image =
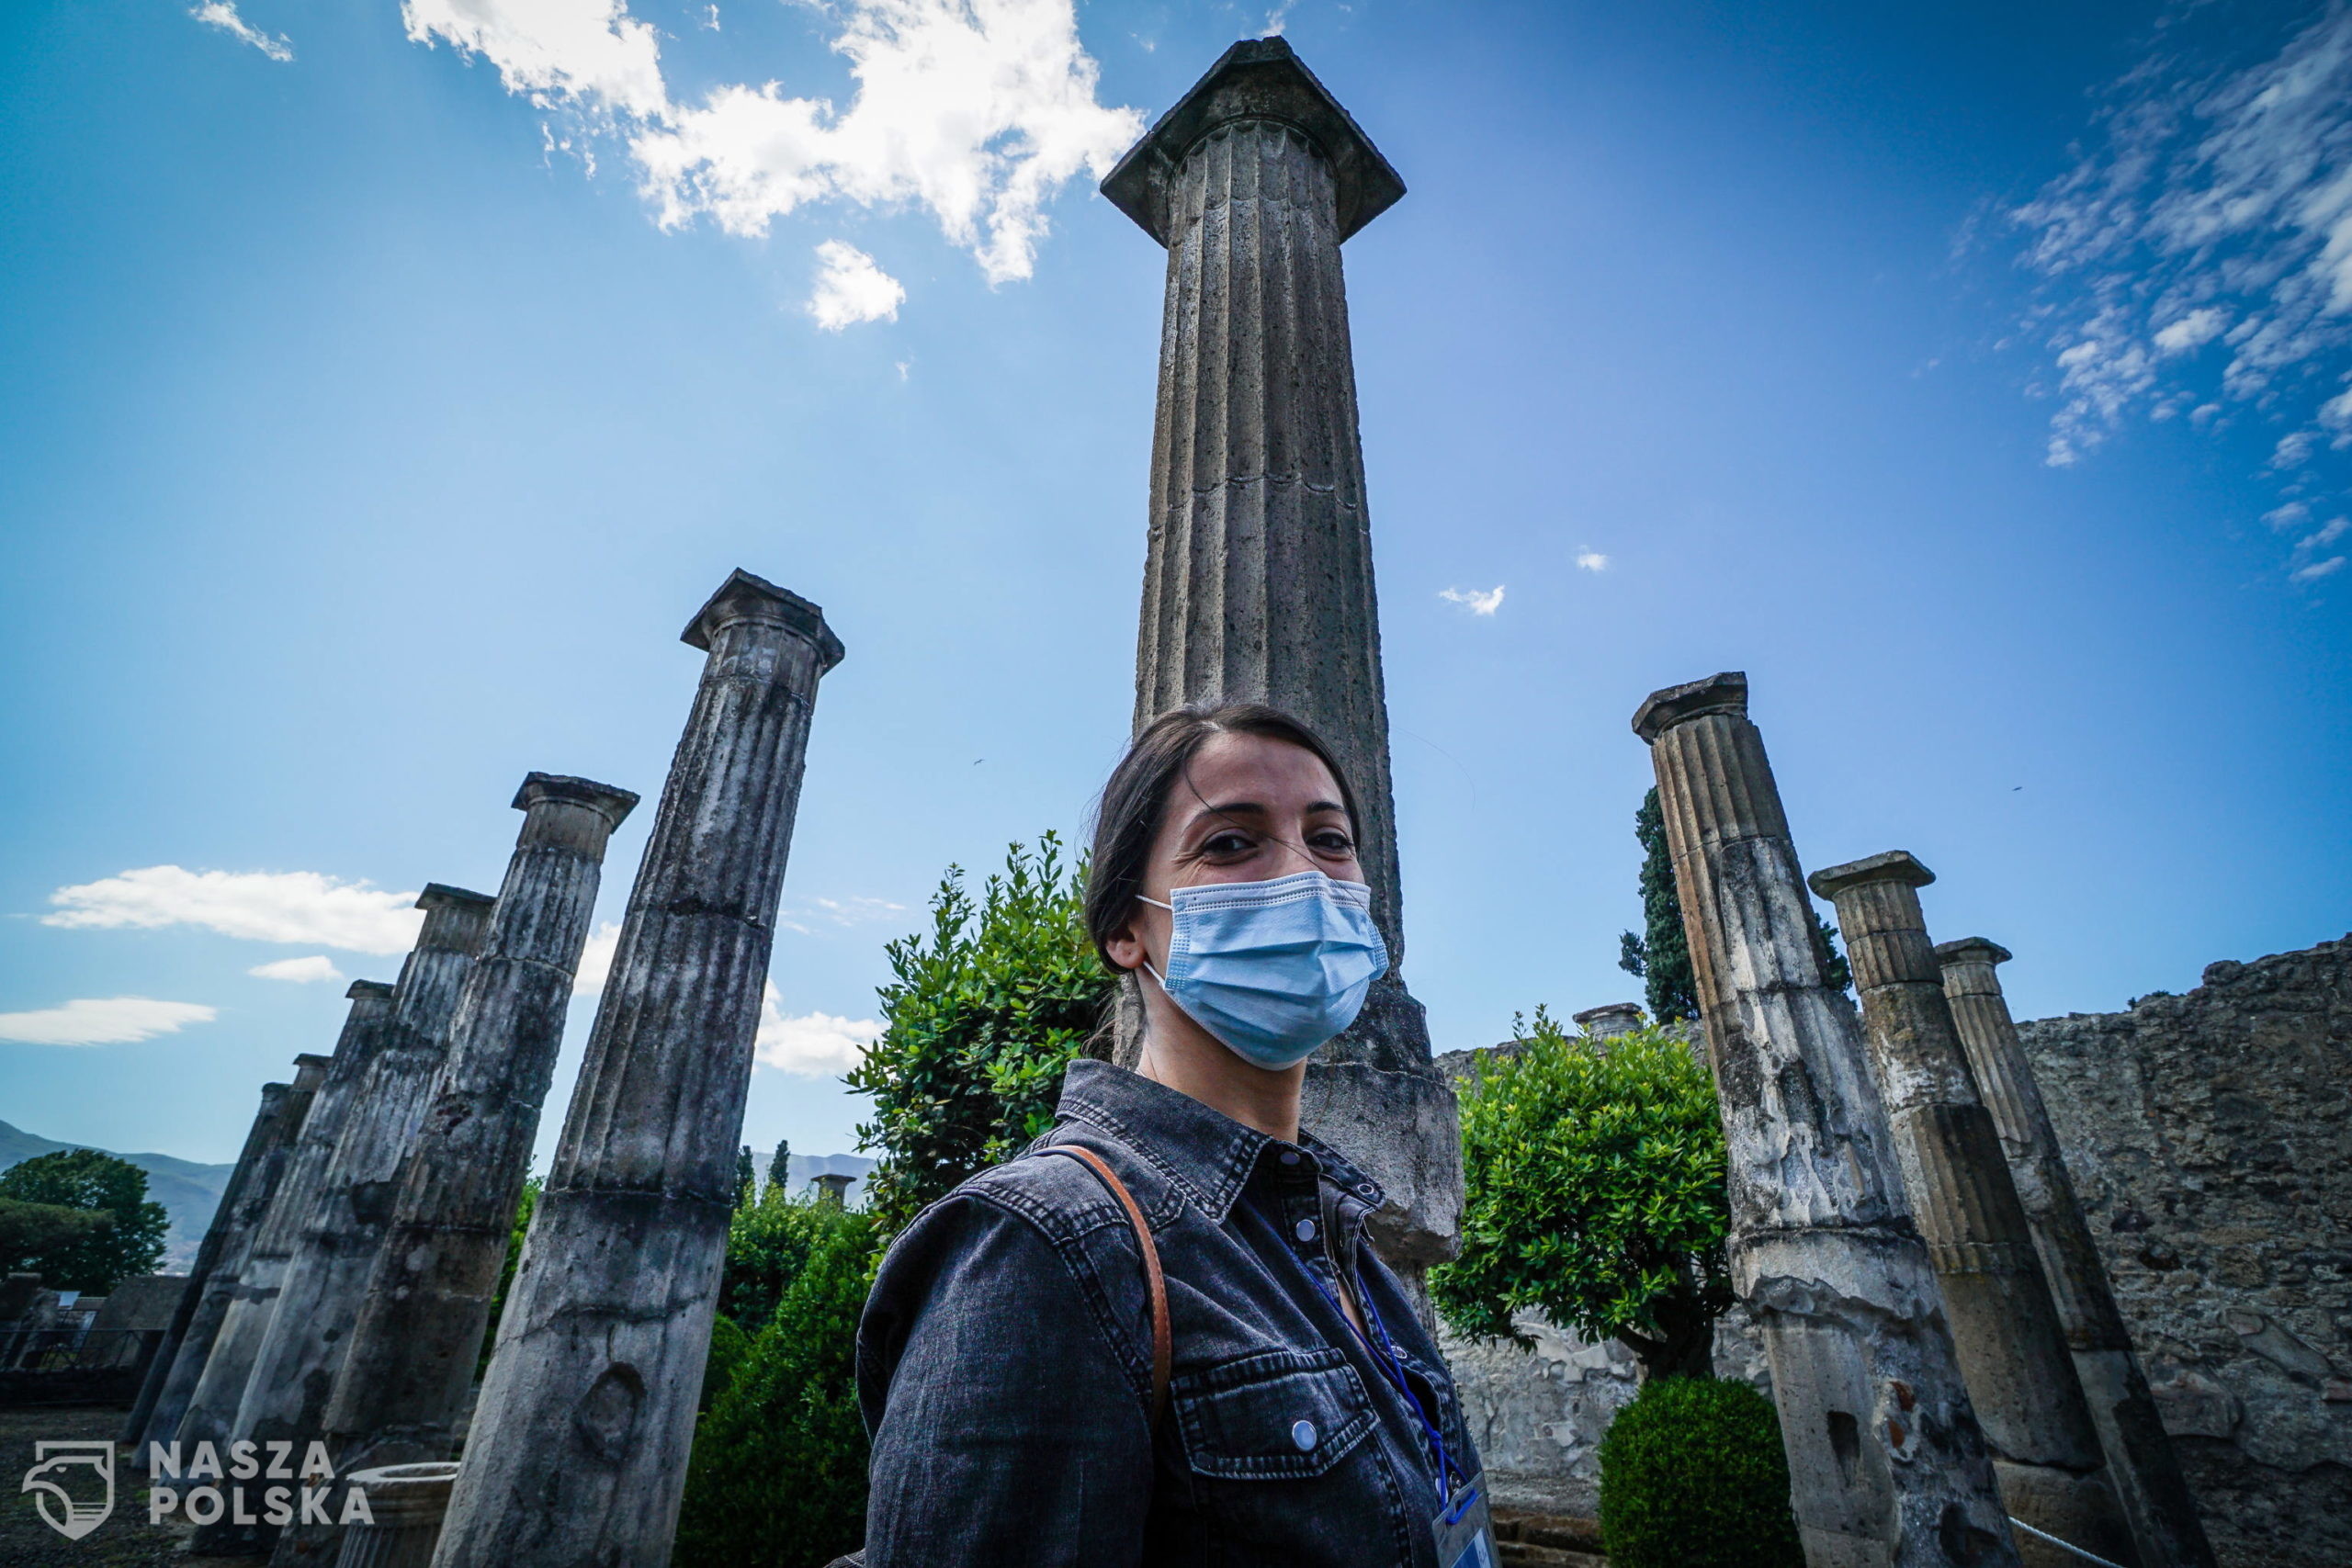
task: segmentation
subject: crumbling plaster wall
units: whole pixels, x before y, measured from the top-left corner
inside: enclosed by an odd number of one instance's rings
[[[2073,1015],[2025,1023],[2019,1030],[2136,1347],[2224,1568],[2342,1568],[2352,1562],[2352,938],[2247,963],[2214,963],[2188,995],[2143,997],[2125,1013]]]

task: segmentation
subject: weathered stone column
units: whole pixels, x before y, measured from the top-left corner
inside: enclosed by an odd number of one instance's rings
[[[1932,952],[1941,967],[1943,988],[1978,1089],[1995,1123],[2085,1398],[2098,1429],[2109,1476],[2146,1568],[2211,1568],[2214,1559],[2190,1492],[2132,1348],[2090,1228],[2067,1171],[2047,1109],[2025,1056],[1995,967],[2012,956],[2006,949],[1980,936],[1937,945]]]
[[[176,1437],[192,1450],[198,1441],[228,1441],[254,1363],[276,1311],[281,1285],[348,1115],[383,1043],[391,1010],[393,986],[365,980],[354,982],[346,992],[352,1004],[323,1078],[316,1090],[252,1242],[185,1414],[175,1427],[157,1427],[154,1438],[167,1443]]]
[[[435,1562],[452,1568],[576,1568],[586,1563],[655,1568],[667,1562],[679,1508],[735,1187],[735,1166],[758,1019],[819,679],[843,656],[818,605],[738,570],[690,623],[684,638],[709,657],[662,795],[559,1147],[512,1284]]]
[[[339,1546],[338,1568],[429,1568],[446,1516],[458,1465],[453,1462],[438,1461],[393,1465],[347,1473],[347,1485],[366,1493],[373,1522],[350,1526]]]
[[[219,1269],[249,1206],[249,1197],[271,1153],[283,1145],[286,1137],[285,1111],[292,1085],[270,1082],[262,1087],[260,1106],[193,1261],[188,1280],[153,1359],[137,1400],[116,1441],[136,1447],[148,1427],[213,1274]],[[217,1331],[217,1316],[210,1328]]]
[[[1747,679],[1736,671],[1652,694],[1634,715],[1634,730],[1650,746],[1726,1135],[1733,1282],[1764,1338],[1792,1483],[1792,1503],[1810,1568],[1992,1568],[2018,1562],[1926,1247],[1910,1221],[1885,1117],[1869,1076],[1852,1009],[1825,985],[1799,863],[1759,732],[1747,717]]]
[[[486,931],[494,900],[478,892],[430,883],[416,900],[425,921],[397,982],[381,1046],[347,1117],[286,1272],[278,1303],[241,1402],[232,1436],[259,1442],[288,1441],[298,1454],[322,1435],[324,1411],[371,1271],[381,1247],[405,1160],[445,1058],[459,991]],[[243,1526],[230,1518],[197,1530],[189,1550],[198,1555],[266,1550],[280,1531],[266,1520]]]
[[[473,1377],[545,1099],[554,1072],[577,964],[590,931],[606,841],[638,801],[633,793],[574,777],[533,773],[513,802],[526,816],[480,954],[465,976],[437,1090],[403,1167],[401,1186],[325,1414],[324,1427],[338,1472],[447,1460]],[[288,1529],[274,1556],[280,1562],[331,1561],[336,1529],[314,1525]]]
[[[1913,856],[1898,850],[1815,872],[1809,886],[1834,902],[1861,1004],[1871,1060],[1916,1218],[1940,1280],[1959,1358],[2010,1515],[2083,1550],[2124,1563],[2137,1561],[2127,1527],[2106,1478],[2097,1430],[2078,1383],[1997,1134],[1970,1071],[1929,942],[1917,889],[1934,878]],[[2070,1568],[2066,1554],[2030,1538],[2019,1541],[2025,1562]]]
[[[1303,718],[1334,749],[1360,800],[1359,851],[1394,966],[1374,987],[1358,1023],[1309,1064],[1302,1119],[1379,1180],[1388,1200],[1371,1224],[1375,1246],[1416,1290],[1426,1268],[1457,1250],[1461,1193],[1458,1120],[1451,1088],[1432,1067],[1425,1016],[1402,980],[1404,945],[1379,627],[1340,244],[1404,195],[1397,174],[1280,37],[1238,43],[1125,156],[1102,186],[1105,196],[1169,251],[1146,564],[1137,650],[1136,728],[1187,702],[1263,701]],[[1141,1014],[1132,1000],[1123,1009],[1121,1060],[1134,1060]]]

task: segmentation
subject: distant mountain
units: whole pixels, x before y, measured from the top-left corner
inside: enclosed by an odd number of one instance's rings
[[[200,1164],[158,1154],[121,1154],[118,1156],[147,1172],[150,1199],[164,1204],[171,1220],[162,1268],[166,1273],[187,1271],[234,1166]],[[0,1171],[40,1155],[96,1145],[52,1141],[0,1121]]]

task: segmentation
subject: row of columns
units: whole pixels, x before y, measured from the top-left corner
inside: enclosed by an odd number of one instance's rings
[[[1634,731],[1650,745],[1729,1151],[1734,1281],[1763,1337],[1790,1464],[1793,1503],[1810,1568],[2076,1562],[2074,1548],[2141,1568],[2204,1568],[2213,1561],[2136,1363],[1993,972],[2007,953],[1981,939],[1933,947],[1917,890],[1933,876],[1908,852],[1892,852],[1815,873],[1809,887],[1836,905],[1862,1009],[1824,985],[1804,877],[1759,732],[1747,716],[1746,677],[1728,673],[1653,694],[1635,715]]]
[[[707,603],[684,635],[707,658],[641,866],[557,1158],[526,1247],[456,1486],[449,1472],[592,918],[607,843],[639,799],[632,792],[567,775],[531,773],[513,802],[525,819],[497,897],[434,884],[417,900],[425,920],[395,985],[358,981],[333,1056],[301,1056],[293,1083],[269,1085],[197,1259],[195,1275],[122,1436],[143,1466],[153,1444],[323,1442],[344,1483],[362,1469],[401,1495],[451,1498],[442,1562],[525,1564],[663,1561],[673,1530],[733,1193],[733,1163],[818,680],[842,654],[816,605],[740,570]],[[197,1530],[195,1556],[271,1554],[273,1565],[424,1560],[434,1542],[404,1501],[400,1527],[356,1530],[223,1519]]]

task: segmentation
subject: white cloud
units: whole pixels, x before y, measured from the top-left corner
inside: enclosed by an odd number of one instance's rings
[[[282,35],[274,36],[253,27],[241,17],[232,0],[204,0],[191,9],[190,15],[201,23],[217,28],[260,51],[269,59],[281,62],[290,62],[294,57],[290,40]]]
[[[805,203],[831,200],[868,209],[916,205],[928,210],[952,243],[970,250],[992,284],[1031,276],[1049,200],[1080,172],[1099,179],[1143,130],[1141,114],[1097,102],[1098,66],[1079,43],[1073,0],[846,0],[811,11],[840,25],[831,47],[846,60],[856,88],[846,108],[825,97],[792,96],[779,82],[717,86],[693,104],[673,101],[661,70],[656,32],[616,0],[403,0],[409,37],[490,59],[508,89],[546,108],[570,108],[625,139],[664,228],[676,228],[707,214],[729,233],[756,235]]]
[[[2352,6],[2334,4],[2265,22],[2237,8],[2178,0],[2157,17],[2141,59],[2106,90],[2091,135],[2069,169],[2009,216],[2030,234],[2025,261],[2041,277],[2029,325],[2052,354],[2060,404],[2052,418],[2047,461],[2062,468],[2078,460],[2136,414],[2163,420],[2188,409],[2195,428],[2222,429],[2222,404],[2234,404],[2282,429],[2269,466],[2281,474],[2311,467],[2324,433],[2340,433],[2337,449],[2352,449],[2352,394],[2335,395],[2352,340]]]
[[[326,955],[313,955],[276,961],[254,966],[246,972],[253,976],[301,984],[336,982],[346,977]]]
[[[831,239],[816,247],[820,267],[807,310],[823,330],[838,332],[852,324],[897,318],[898,308],[906,299],[904,288],[865,253],[843,242]]]
[[[130,997],[104,999],[74,999],[51,1009],[0,1014],[0,1041],[36,1044],[85,1045],[136,1042],[177,1031],[189,1024],[213,1021],[218,1012],[210,1006]]]
[[[2305,502],[2290,502],[2263,514],[2261,520],[2275,530],[2284,531],[2299,526],[2310,517],[2310,508]]]
[[[763,993],[761,1020],[755,1042],[755,1060],[762,1065],[799,1076],[838,1076],[856,1066],[866,1047],[882,1035],[883,1026],[877,1020],[854,1020],[815,1012],[792,1017],[784,1014],[777,987],[770,981]]]
[[[2164,355],[2170,355],[2191,352],[2219,335],[2228,321],[2228,312],[2220,307],[2205,307],[2189,311],[2156,332],[2154,338],[2154,344]]]
[[[482,55],[497,68],[505,89],[546,108],[566,103],[601,116],[616,114],[658,119],[670,113],[670,105],[659,64],[657,34],[650,24],[628,17],[623,0],[403,0],[401,15],[410,39],[429,45],[442,39],[462,53]]]
[[[417,893],[384,891],[365,881],[349,882],[315,873],[257,873],[195,872],[167,864],[127,871],[114,877],[58,889],[50,897],[58,911],[42,917],[44,924],[65,928],[151,929],[187,923],[241,939],[325,947],[377,954],[402,953],[413,945],[424,914],[413,908]]]
[[[1605,554],[1589,549],[1579,552],[1575,558],[1577,569],[1597,573],[1606,570],[1611,558]]]
[[[2301,551],[2311,552],[2333,544],[2348,531],[2352,531],[2352,517],[2339,516],[2331,520],[2311,535],[2299,542],[2296,547]]]
[[[575,974],[574,995],[594,995],[600,993],[607,982],[622,929],[619,923],[607,921],[599,924],[587,940]]]
[[[2339,556],[2300,568],[2290,574],[2291,581],[2301,582],[2314,581],[2330,576],[2342,570],[2346,564],[2347,557]]]
[[[1505,586],[1499,585],[1489,591],[1467,590],[1451,587],[1438,593],[1440,600],[1466,607],[1476,616],[1492,616],[1497,613],[1505,597]]]

